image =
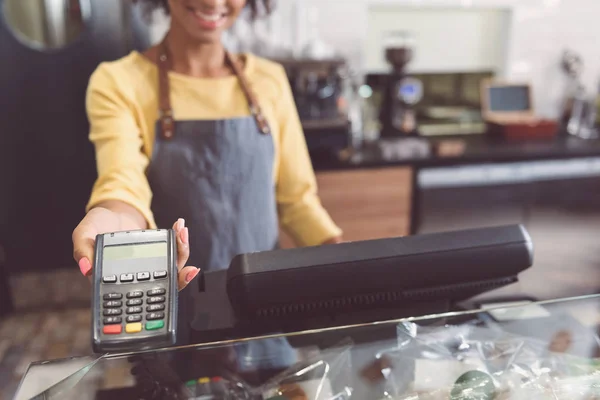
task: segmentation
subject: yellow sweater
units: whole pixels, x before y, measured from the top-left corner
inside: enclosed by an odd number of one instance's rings
[[[150,162],[155,134],[154,130],[158,115],[158,68],[142,55],[135,51],[119,60],[102,63],[93,74],[89,83],[86,105],[91,128],[90,138],[96,149],[98,178],[94,185],[87,210],[106,200],[120,200],[133,206],[144,215],[150,228],[157,227],[150,209],[152,194],[145,172]],[[341,233],[321,204],[317,194],[316,180],[288,80],[282,65],[245,53],[245,74],[256,95],[271,128],[276,151],[273,165],[278,211],[282,228],[302,246],[317,245]],[[171,101],[176,120],[222,119],[249,115],[248,103],[235,76],[202,79],[171,72]]]

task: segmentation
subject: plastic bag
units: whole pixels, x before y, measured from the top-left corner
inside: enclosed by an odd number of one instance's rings
[[[566,400],[600,399],[600,360],[584,358],[552,351],[552,346],[540,340],[516,335],[497,329],[474,325],[448,326],[432,328],[419,326],[412,323],[403,323],[398,326],[397,346],[380,351],[376,357],[378,364],[385,366],[381,370],[385,390],[378,398],[405,400],[540,400],[545,399]]]
[[[253,392],[260,396],[266,400],[270,399],[311,400],[349,400],[352,395],[352,375],[351,350],[353,346],[350,341],[346,341],[334,347],[321,351],[281,373]]]

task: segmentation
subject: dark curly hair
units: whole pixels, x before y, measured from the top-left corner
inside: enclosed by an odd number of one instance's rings
[[[267,15],[271,13],[273,9],[274,4],[274,0],[247,0],[247,4],[246,6],[250,8],[251,12],[252,19],[256,19],[261,15]],[[133,0],[134,3],[141,3],[151,9],[162,8],[168,13],[169,12],[168,1],[166,0]]]

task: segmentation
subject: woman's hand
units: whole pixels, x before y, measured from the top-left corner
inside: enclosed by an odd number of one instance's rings
[[[73,256],[84,276],[91,277],[92,271],[91,261],[94,257],[94,251],[95,239],[98,234],[128,230],[145,229],[140,223],[140,219],[124,211],[123,208],[128,206],[120,205],[116,207],[98,207],[90,210],[73,232],[72,238],[73,244]],[[198,273],[200,269],[190,266],[185,266],[189,257],[189,232],[182,218],[174,223],[173,228],[176,232],[178,249],[177,265],[178,269],[178,286],[181,291]]]
[[[181,290],[187,286],[198,274],[200,270],[198,268],[190,266],[186,266],[190,253],[189,246],[189,232],[187,227],[185,227],[185,221],[180,218],[173,226],[177,239],[178,254],[177,258],[178,274],[178,280],[179,290]]]

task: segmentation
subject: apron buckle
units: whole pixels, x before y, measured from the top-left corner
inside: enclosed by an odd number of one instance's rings
[[[161,111],[161,116],[160,116],[163,134],[164,137],[169,139],[173,137],[173,132],[174,120],[172,116],[173,114],[171,110],[163,110],[165,111]]]
[[[250,107],[251,114],[253,115],[258,125],[260,132],[266,135],[270,134],[270,129],[267,122],[259,108],[253,104],[251,104]]]

